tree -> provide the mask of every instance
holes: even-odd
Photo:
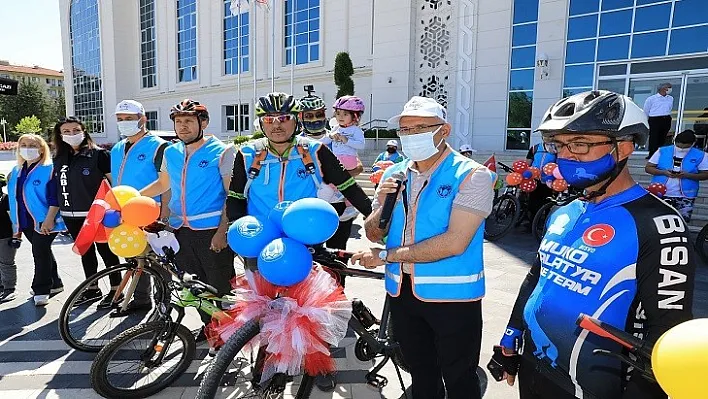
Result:
[[[334,75],[334,81],[338,88],[337,98],[347,95],[354,95],[354,83],[351,77],[354,73],[353,64],[349,55],[347,52],[339,52],[335,58]]]
[[[59,119],[66,116],[66,105],[65,101],[64,92],[60,91],[59,97],[50,100],[47,109],[47,115],[44,125],[45,128],[51,130]]]
[[[33,115],[31,116],[22,118],[19,122],[15,127],[15,131],[20,134],[35,133],[35,134],[41,132],[42,128],[41,127],[41,123],[40,119]]]
[[[21,82],[18,89],[18,94],[15,96],[0,95],[0,109],[2,109],[2,115],[7,121],[10,126],[16,126],[22,118],[30,116],[35,116],[40,120],[48,120],[47,115],[47,102],[44,89],[37,83],[29,81],[30,82]]]

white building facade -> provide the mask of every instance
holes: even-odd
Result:
[[[431,96],[447,107],[454,133],[453,145],[469,144],[480,150],[520,150],[528,148],[531,129],[537,126],[546,108],[564,95],[595,88],[610,89],[632,96],[639,105],[663,82],[673,83],[675,130],[692,128],[708,115],[708,0],[268,0],[268,7],[243,0],[238,17],[231,14],[229,0],[60,0],[68,112],[89,121],[93,133],[103,141],[114,142],[119,138],[112,114],[116,103],[129,97],[144,103],[152,129],[172,130],[168,109],[183,98],[192,98],[208,105],[211,116],[210,132],[224,138],[247,133],[251,125],[254,98],[273,89],[304,96],[303,85],[312,84],[328,104],[334,101],[337,89],[332,78],[335,54],[346,51],[354,62],[355,93],[366,101],[365,127],[377,126],[399,111],[411,95]]]

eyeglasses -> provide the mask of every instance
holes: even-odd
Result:
[[[556,141],[552,141],[544,142],[543,144],[546,151],[552,154],[557,154],[565,147],[567,147],[569,152],[576,155],[583,155],[588,154],[591,148],[593,147],[612,144],[614,142],[611,140],[596,143],[580,142],[576,142],[564,143]]]
[[[417,134],[418,133],[430,131],[430,128],[438,127],[444,125],[444,123],[440,123],[438,124],[423,126],[418,126],[402,128],[396,129],[400,136],[401,135]]]
[[[269,115],[263,116],[261,118],[261,122],[264,124],[273,124],[276,120],[280,123],[284,123],[295,119],[296,117],[295,115],[291,114],[284,114],[282,115],[273,116]]]

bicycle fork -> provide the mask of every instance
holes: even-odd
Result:
[[[151,368],[159,366],[161,364],[173,341],[177,330],[176,326],[179,326],[184,317],[185,313],[184,308],[174,305],[170,305],[167,309],[167,313],[160,315],[165,318],[165,322],[162,327],[155,335],[151,341],[149,347],[145,350],[141,356],[141,361],[145,362],[145,366]],[[170,316],[171,310],[175,310],[177,313],[177,319],[173,321]],[[154,360],[153,358],[156,352],[158,355]]]

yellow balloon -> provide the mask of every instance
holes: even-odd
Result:
[[[117,203],[118,207],[116,210],[120,210],[129,200],[141,196],[138,190],[132,187],[124,185],[113,187],[111,191]],[[113,205],[110,197],[108,203],[115,209],[114,204]]]
[[[123,224],[112,230],[108,239],[108,244],[111,251],[118,256],[125,258],[135,257],[142,254],[147,247],[147,238],[144,232],[137,227],[125,224]]]
[[[652,353],[652,368],[658,382],[671,399],[692,399],[702,397],[705,393],[704,380],[708,366],[708,318],[687,321],[672,328],[665,333],[657,340]]]

